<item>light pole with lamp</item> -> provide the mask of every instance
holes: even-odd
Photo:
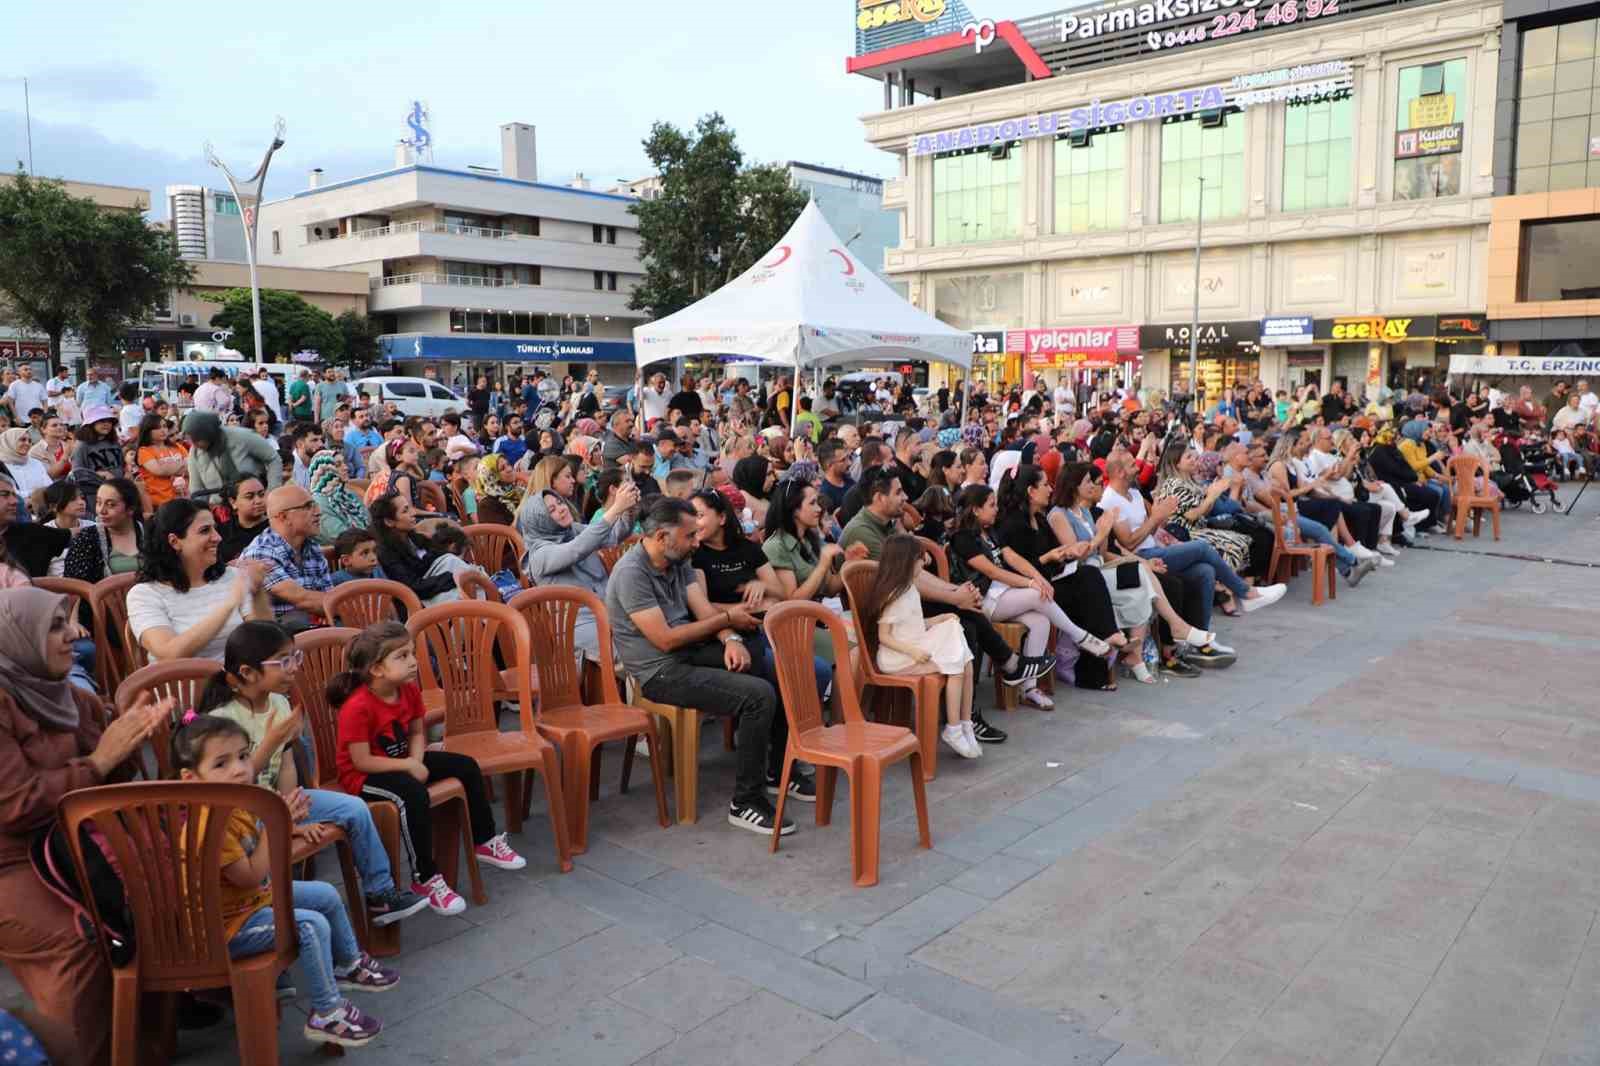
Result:
[[[1204,188],[1205,181],[1203,177],[1199,177],[1199,196],[1197,204],[1196,244],[1194,262],[1194,285],[1189,358],[1190,400],[1191,405],[1197,405],[1198,397],[1197,359],[1200,306],[1201,264],[1201,246],[1203,230]],[[1204,414],[1197,410],[1195,414]]]
[[[273,154],[284,145],[285,121],[279,116],[275,123],[273,140],[256,171],[243,180],[243,184],[253,188],[253,201],[247,206],[240,190],[240,182],[223,162],[216,155],[209,141],[204,147],[207,163],[221,170],[240,209],[245,236],[250,280],[255,357],[258,362],[266,362],[263,346],[260,308],[256,242],[258,211],[262,198],[265,177]]]

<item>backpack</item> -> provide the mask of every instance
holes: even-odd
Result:
[[[63,826],[54,821],[49,827],[36,834],[30,843],[30,857],[34,870],[46,888],[69,907],[85,939],[90,942],[104,941],[113,967],[125,966],[135,955],[132,911],[128,903],[121,871],[106,838],[86,823],[81,829],[88,892],[79,884]],[[103,923],[97,927],[88,902],[91,897]]]

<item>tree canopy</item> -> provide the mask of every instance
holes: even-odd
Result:
[[[49,336],[52,370],[60,365],[62,338],[70,332],[82,336],[92,351],[111,351],[130,326],[148,319],[153,309],[169,301],[174,290],[186,287],[194,277],[192,267],[179,257],[175,241],[169,232],[151,227],[139,213],[101,208],[89,199],[70,196],[61,182],[31,177],[19,168],[15,180],[0,186],[0,303],[15,322]]]
[[[719,113],[703,116],[689,132],[668,123],[655,123],[642,145],[661,180],[663,189],[656,200],[641,200],[629,208],[639,221],[644,278],[630,297],[629,307],[662,318],[694,302],[742,274],[786,232],[806,206],[806,194],[792,185],[785,167],[774,165],[746,166],[735,135]]]
[[[249,358],[265,361],[307,350],[317,352],[325,362],[339,363],[345,354],[345,336],[332,315],[310,303],[297,293],[271,289],[260,289],[262,340],[266,353],[264,357],[255,352],[250,289],[242,287],[205,295],[206,300],[223,305],[210,321],[211,326],[233,330],[229,345]]]

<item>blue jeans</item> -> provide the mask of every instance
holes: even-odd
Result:
[[[344,999],[337,985],[338,969],[345,969],[360,956],[360,949],[342,901],[333,887],[325,882],[295,881],[292,886],[295,928],[298,940],[300,965],[314,1012],[325,1014],[340,1006]],[[261,953],[273,949],[275,932],[272,907],[266,907],[252,914],[229,942],[230,957],[237,958]]]
[[[1437,494],[1439,510],[1434,512],[1439,518],[1441,528],[1450,520],[1451,510],[1451,493],[1447,482],[1435,479],[1426,483],[1423,487]]]
[[[1249,588],[1209,542],[1197,537],[1191,540],[1163,547],[1141,550],[1136,553],[1144,558],[1159,558],[1164,562],[1170,572],[1191,587],[1202,618],[1185,620],[1209,631],[1213,596],[1212,587],[1218,580],[1241,601],[1248,595]]]
[[[83,638],[73,642],[74,661],[68,672],[68,680],[78,687],[98,694],[98,685],[94,678],[96,647],[92,638]],[[106,694],[113,698],[115,694]]]
[[[745,633],[746,644],[751,656],[750,672],[771,684],[779,699],[779,713],[775,714],[769,740],[767,765],[769,779],[780,776],[788,735],[786,715],[782,712],[782,698],[779,689],[772,648],[768,642],[764,627]],[[815,677],[819,703],[825,708],[825,696],[833,677],[834,666],[821,657],[813,656]]]
[[[331,823],[342,829],[350,841],[356,866],[361,878],[363,891],[367,896],[387,892],[395,887],[389,861],[366,802],[359,797],[331,790],[304,789],[311,805],[306,821]]]
[[[1351,551],[1338,542],[1328,527],[1312,519],[1297,514],[1298,528],[1303,538],[1324,545],[1328,545],[1334,548],[1339,572],[1346,575],[1357,562],[1357,558]]]

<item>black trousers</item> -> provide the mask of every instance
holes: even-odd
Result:
[[[1006,663],[1014,653],[1010,646],[988,618],[980,612],[959,609],[953,605],[924,600],[924,616],[929,617],[950,613],[956,614],[959,618],[965,639],[975,658],[987,655],[998,664]]]
[[[653,701],[676,705],[692,705],[710,716],[733,716],[737,722],[736,745],[736,781],[733,802],[740,805],[766,801],[765,787],[769,758],[769,744],[778,744],[776,764],[780,764],[787,737],[787,722],[778,710],[776,691],[769,682],[748,672],[738,673],[724,668],[724,647],[714,640],[678,651],[673,662],[661,667],[641,686],[645,696]]]
[[[1207,617],[1198,604],[1198,597],[1203,596],[1209,597],[1213,595],[1212,587],[1200,588],[1184,581],[1182,577],[1171,573],[1155,575],[1170,605],[1176,613],[1188,623],[1197,627],[1201,625],[1200,619]],[[1166,620],[1158,615],[1158,642],[1164,647],[1169,647],[1176,641]]]
[[[1081,566],[1070,577],[1052,582],[1055,602],[1070,619],[1092,635],[1103,639],[1119,631],[1106,583],[1098,568]],[[1101,656],[1079,655],[1074,670],[1076,687],[1100,690],[1111,681],[1110,663]]]
[[[399,807],[402,832],[402,845],[417,882],[426,882],[436,874],[428,786],[403,771],[369,774],[362,790],[362,798],[370,800],[389,800]],[[423,753],[422,760],[429,773],[430,782],[456,777],[463,785],[469,809],[472,841],[476,845],[485,843],[496,835],[494,814],[488,801],[483,775],[476,761],[466,755],[430,750]]]

